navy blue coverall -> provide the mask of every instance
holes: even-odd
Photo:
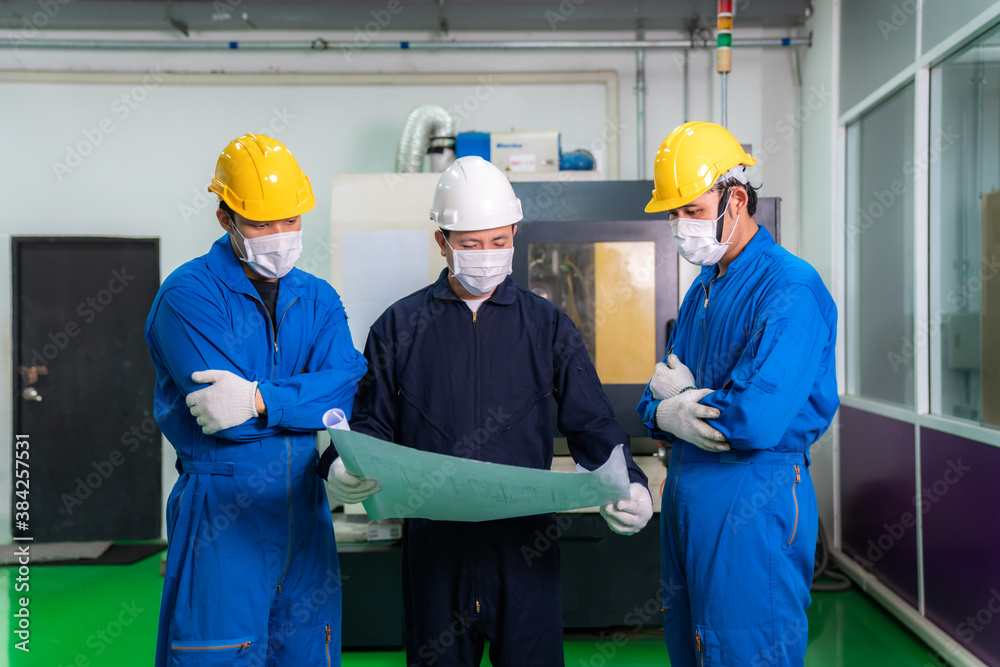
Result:
[[[349,411],[366,362],[353,347],[342,302],[330,284],[295,268],[280,280],[276,323],[272,322],[226,236],[218,240],[207,254],[182,265],[162,283],[144,329],[157,375],[154,403],[155,419],[177,453],[179,478],[169,496],[167,509],[168,551],[156,657],[156,666],[286,665],[292,667],[340,665],[341,580],[329,509],[322,481],[316,476],[316,431],[322,428],[321,415],[333,406]],[[210,435],[204,434],[185,404],[186,395],[205,386],[192,382],[191,373],[208,369],[227,370],[257,384],[267,408],[265,415]]]
[[[425,451],[536,469],[550,469],[553,456],[550,396],[558,403],[558,428],[566,436],[574,459],[587,470],[599,467],[617,444],[625,444],[630,481],[646,484],[646,477],[632,459],[627,434],[620,429],[576,326],[559,308],[506,278],[475,313],[451,290],[445,269],[433,284],[395,303],[372,325],[364,352],[370,368],[360,385],[351,426],[352,430]],[[403,564],[407,665],[480,665],[485,639],[490,639],[492,664],[522,667],[563,665],[559,560],[558,545],[539,553],[532,548],[540,536],[556,528],[553,514],[471,524],[408,518],[404,524]]]
[[[656,401],[647,387],[638,408],[653,438],[674,442],[661,510],[665,637],[672,665],[676,667],[802,665],[807,642],[806,608],[809,604],[817,535],[816,497],[809,472],[809,448],[828,428],[839,405],[835,368],[836,306],[818,274],[810,265],[778,246],[764,227],[760,228],[722,277],[716,277],[717,265],[704,267],[684,298],[668,348],[693,372],[698,388],[716,388],[700,402],[720,409],[721,416],[707,422],[727,437],[732,451],[712,454],[659,430],[655,423]]]

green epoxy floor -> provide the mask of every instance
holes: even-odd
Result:
[[[0,666],[47,667],[131,667],[152,665],[162,584],[159,553],[131,566],[37,566],[30,569],[30,654],[16,649],[12,613],[17,610],[16,569],[0,567],[0,619],[8,645],[0,655]],[[808,667],[890,665],[897,667],[925,667],[938,664],[932,651],[866,596],[855,589],[842,593],[816,593],[809,611],[809,646],[805,663]],[[662,666],[670,664],[660,633],[653,631],[633,632],[626,629],[615,644],[613,634],[605,637],[568,636],[565,643],[567,667],[637,666]],[[344,652],[344,667],[398,667],[405,664],[402,652]]]

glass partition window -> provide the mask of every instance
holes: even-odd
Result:
[[[846,112],[913,62],[916,45],[916,21],[914,15],[917,0],[840,0],[840,78],[839,95],[841,112]]]
[[[847,218],[846,237],[848,286],[846,326],[847,330],[848,390],[851,394],[912,407],[914,403],[914,363],[915,349],[913,313],[914,295],[913,231],[914,127],[914,88],[909,85],[848,127],[847,162]]]
[[[925,325],[930,337],[931,409],[935,413],[996,426],[1000,425],[1000,348],[996,344],[1000,335],[1000,208],[1000,29],[988,34],[932,71],[931,84],[930,185],[930,319]]]

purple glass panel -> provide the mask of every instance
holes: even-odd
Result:
[[[842,534],[844,551],[913,606],[917,608],[917,560],[916,509],[914,503],[916,478],[915,459],[915,426],[843,405],[840,410],[840,457],[842,504]]]
[[[921,432],[921,480],[924,512],[923,525],[924,571],[926,613],[929,618],[988,664],[1000,666],[1000,504],[1000,448],[922,427]]]

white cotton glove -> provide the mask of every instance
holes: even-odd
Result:
[[[630,483],[630,499],[607,504],[600,508],[600,513],[606,521],[611,530],[618,534],[627,535],[635,534],[645,526],[652,516],[653,512],[651,495],[647,487],[640,483]]]
[[[669,354],[667,364],[660,362],[655,365],[654,374],[649,384],[650,389],[654,399],[659,400],[670,398],[677,395],[684,389],[690,387],[696,387],[695,380],[691,372],[679,359],[676,355]]]
[[[706,419],[718,418],[721,414],[719,409],[700,404],[700,400],[713,391],[712,389],[689,390],[671,398],[663,400],[657,405],[655,416],[657,425],[660,430],[671,433],[682,440],[689,442],[707,451],[717,452],[730,450],[730,446],[721,432],[706,423]]]
[[[257,382],[250,382],[228,371],[222,370],[207,370],[193,373],[190,378],[197,384],[209,384],[208,387],[190,393],[187,397],[186,402],[204,433],[210,435],[222,430],[239,425],[258,415],[255,405]]]
[[[381,490],[380,484],[375,480],[369,479],[363,480],[357,476],[347,471],[342,459],[338,457],[331,466],[326,483],[331,496],[339,502],[346,504],[360,503]]]

